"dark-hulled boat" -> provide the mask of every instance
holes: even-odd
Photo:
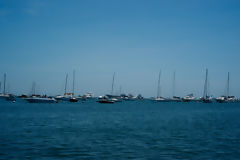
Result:
[[[102,103],[113,104],[115,102],[112,100],[106,99],[102,99],[97,101],[98,103]]]

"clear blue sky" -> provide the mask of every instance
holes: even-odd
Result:
[[[231,88],[230,93],[240,97],[240,0],[234,0],[146,0],[74,0],[70,1],[54,0],[0,0],[0,74],[2,82],[3,73],[7,72],[7,89],[13,93],[30,93],[32,82],[36,81],[38,93],[55,94],[63,94],[65,74],[69,73],[69,81],[72,81],[72,70],[76,69],[76,93],[81,94],[91,91],[98,95],[111,92],[112,73],[116,71],[115,92],[121,84],[123,92],[136,94],[141,93],[147,97],[156,96],[158,72],[162,69],[162,96],[171,96],[172,90],[173,71],[176,70],[176,94],[182,96],[192,92],[198,96],[203,95],[205,68],[209,68],[210,92],[216,96],[223,94],[226,84],[228,70],[231,75]],[[71,89],[71,82],[67,87]]]

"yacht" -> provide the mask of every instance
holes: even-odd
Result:
[[[212,97],[208,95],[209,88],[208,84],[209,86],[208,79],[208,69],[206,69],[206,74],[204,86],[204,90],[203,97],[201,99],[203,103],[212,103]]]
[[[175,102],[181,102],[182,101],[180,97],[176,96],[172,96],[174,97],[170,99],[170,101]]]
[[[173,97],[168,99],[172,102],[181,102],[182,100],[179,96],[175,96],[175,90],[176,86],[175,88],[176,84],[175,85],[176,77],[176,71],[174,71],[173,76],[173,83],[172,90],[173,88],[172,93]]]
[[[109,94],[103,95],[105,96],[100,96],[98,97],[98,101],[96,102],[101,103],[111,103],[118,102],[122,102],[122,100],[121,96],[112,94],[114,93],[114,85],[115,77],[115,73],[114,71],[112,82],[111,89],[111,93]]]
[[[97,102],[100,103],[107,103],[111,104],[115,102],[115,101],[105,96],[99,96]]]
[[[143,100],[145,98],[140,94],[138,94],[137,97],[138,100]]]
[[[228,96],[228,97],[227,101],[231,103],[232,102],[239,102],[239,100],[234,96]]]
[[[152,99],[157,102],[168,102],[169,100],[160,96],[160,91],[161,93],[160,88],[161,86],[160,85],[161,73],[161,69],[158,76],[158,80],[157,91],[157,97]]]
[[[216,97],[216,101],[219,103],[228,103],[239,102],[239,100],[234,96],[221,96],[217,98]]]
[[[60,95],[58,95],[54,98],[57,100],[64,101],[69,101],[70,99],[73,95],[73,93],[64,93],[64,96]]]
[[[73,72],[73,85],[71,97],[70,96],[69,102],[78,102],[78,99],[75,97],[74,96],[75,82],[75,69]]]
[[[188,102],[197,101],[199,100],[195,97],[194,96],[193,94],[190,94],[182,98],[183,102]]]
[[[93,93],[91,92],[86,93],[84,96],[87,98],[85,99],[89,99],[93,98]]]
[[[221,96],[217,98],[216,99],[217,102],[220,103],[227,103],[238,102],[240,101],[236,98],[234,97],[236,96],[229,96],[229,90],[230,86],[229,88],[230,83],[229,85],[230,81],[230,75],[228,71],[227,86],[227,91],[226,95]]]
[[[25,100],[26,100],[30,103],[57,103],[57,100],[55,98],[47,97],[43,97],[31,96],[33,97],[25,98]]]
[[[72,97],[68,100],[71,102],[78,102],[78,99],[74,97]]]
[[[227,97],[225,96],[221,96],[216,98],[216,102],[221,103],[223,103],[227,101]]]
[[[58,95],[54,98],[57,99],[55,100],[62,101],[77,102],[78,100],[78,99],[74,97],[74,90],[75,76],[75,71],[73,71],[73,88],[72,93],[68,92],[67,91],[68,76],[68,74],[66,74],[65,83],[64,93],[63,97],[62,95]]]
[[[15,102],[16,101],[15,96],[11,94],[7,94],[6,91],[6,86],[5,88],[6,84],[6,74],[5,72],[4,77],[3,92],[4,93],[0,94],[0,99],[5,99],[3,100],[11,101]]]
[[[9,95],[7,94],[0,94],[0,99],[5,99],[9,98]]]

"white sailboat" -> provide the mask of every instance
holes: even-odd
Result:
[[[3,89],[3,93],[0,94],[0,99],[3,99],[9,101],[16,102],[15,96],[11,94],[7,94],[6,91],[6,73],[4,73],[4,80]]]
[[[221,96],[217,98],[216,99],[217,102],[222,103],[236,102],[240,102],[239,101],[236,97],[235,99],[235,96],[229,96],[230,84],[230,74],[228,71],[227,86],[227,90],[226,95]]]
[[[209,93],[208,79],[208,69],[206,69],[206,74],[204,86],[204,91],[202,99],[203,103],[211,103],[212,102],[212,98],[213,97],[209,96],[208,91]]]
[[[54,98],[60,101],[69,101],[72,96],[73,98],[73,93],[67,92],[68,78],[68,74],[66,74],[65,83],[64,91],[64,95],[58,95]]]
[[[40,96],[42,95],[37,95],[36,92],[36,83],[34,82],[32,83],[31,96],[27,97],[22,97],[22,98],[30,103],[57,103],[57,100],[56,99],[51,97],[47,97],[46,95]]]
[[[111,94],[104,95],[111,101],[116,102],[122,102],[121,97],[118,95],[114,94],[114,90],[115,78],[115,73],[114,71],[112,82],[111,90]]]
[[[73,72],[73,85],[71,98],[68,100],[71,102],[78,102],[78,99],[75,97],[74,96],[75,82],[75,69]]]
[[[161,70],[160,70],[158,78],[157,92],[157,97],[153,99],[154,101],[159,102],[167,102],[168,100],[160,96],[161,92],[160,79],[161,81]]]
[[[8,93],[7,95],[6,92],[6,87],[5,89],[6,83],[6,73],[4,73],[4,77],[3,86],[3,93],[0,94],[0,99],[5,99],[9,97]]]
[[[183,102],[189,102],[198,101],[197,97],[194,96],[192,92],[191,94],[189,94],[182,98]]]

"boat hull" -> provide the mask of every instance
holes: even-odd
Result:
[[[69,101],[72,102],[78,102],[78,99],[74,98],[70,98]]]

